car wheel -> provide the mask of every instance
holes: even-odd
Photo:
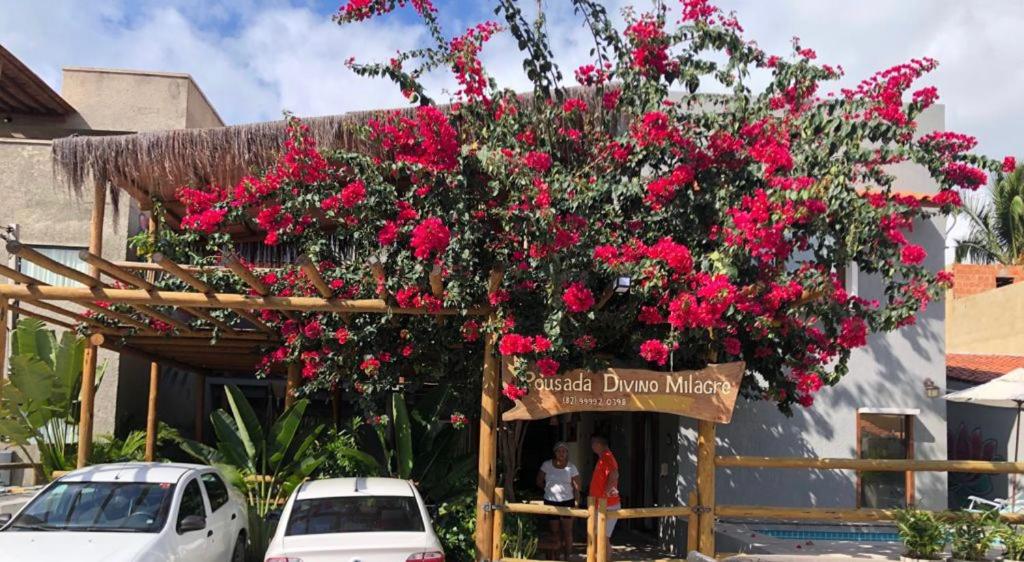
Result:
[[[246,543],[244,534],[240,534],[236,540],[234,546],[231,557],[230,562],[246,562]]]

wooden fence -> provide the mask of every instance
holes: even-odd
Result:
[[[893,519],[897,510],[860,508],[782,507],[746,505],[715,505],[713,493],[704,495],[708,500],[698,502],[698,491],[691,491],[685,506],[621,508],[610,515],[618,519],[684,517],[688,520],[687,551],[697,550],[710,555],[714,554],[713,529],[714,519],[723,518],[791,521],[864,522],[888,521]],[[1024,462],[998,462],[967,460],[920,460],[768,457],[733,456],[714,456],[713,468],[841,470],[895,472],[957,472],[999,474],[1024,474]],[[542,562],[537,560],[504,557],[503,548],[504,517],[506,513],[569,517],[585,520],[587,527],[587,562],[608,562],[607,542],[599,539],[605,535],[609,514],[603,500],[588,499],[588,509],[505,502],[503,489],[497,488],[492,506],[493,516],[490,562]],[[1024,513],[1003,513],[1001,519],[1010,524],[1024,524]],[[710,523],[711,539],[710,545],[705,534]]]

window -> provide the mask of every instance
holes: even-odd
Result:
[[[226,486],[219,476],[214,473],[207,473],[200,475],[211,505],[211,509],[215,512],[221,507],[226,504],[229,498],[229,494]]]
[[[858,447],[859,459],[910,459],[914,458],[913,445],[913,435],[914,415],[899,413],[878,413],[858,412]],[[871,508],[902,508],[913,504],[913,472],[883,472],[861,471],[858,475],[858,507]]]
[[[170,484],[91,482],[59,482],[42,491],[9,526],[12,531],[84,531],[156,533],[164,526],[173,489]]]
[[[198,480],[194,479],[188,483],[183,492],[182,498],[176,523],[176,528],[179,534],[181,533],[181,526],[185,518],[191,515],[205,517],[206,515],[202,494],[199,485]]]
[[[55,261],[84,273],[88,273],[88,265],[79,258],[79,252],[86,248],[75,247],[47,246],[31,245],[32,249]],[[19,258],[16,263],[18,271],[38,280],[51,285],[70,287],[81,287],[80,283],[71,280],[50,271],[27,260]]]
[[[416,499],[408,496],[359,496],[351,497],[318,498],[296,501],[292,509],[286,532],[287,536],[337,533],[396,532],[424,532],[424,524]]]

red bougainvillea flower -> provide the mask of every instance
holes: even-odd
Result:
[[[661,340],[651,339],[642,343],[640,347],[640,356],[647,361],[661,365],[665,365],[667,361],[669,353],[669,349]]]
[[[837,339],[837,343],[843,347],[849,349],[863,346],[867,344],[867,332],[868,328],[866,323],[861,317],[850,317],[845,319],[841,322],[840,329],[840,333]]]
[[[423,260],[428,260],[443,253],[447,248],[451,239],[450,231],[440,219],[435,217],[429,217],[412,229],[410,245],[416,258]]]
[[[1012,156],[1008,156],[1004,158],[1002,165],[1002,171],[1005,173],[1012,173],[1016,168],[1016,159]]]
[[[822,381],[819,375],[815,373],[797,373],[797,388],[799,392],[809,395],[818,391],[823,385]]]
[[[381,365],[381,360],[371,356],[363,360],[360,364],[359,368],[365,373],[370,376],[375,376],[379,372]]]
[[[349,331],[346,327],[342,326],[337,329],[334,334],[335,339],[339,345],[343,345],[347,343],[349,339],[350,335]]]
[[[499,350],[502,355],[510,356],[530,353],[534,351],[533,343],[533,339],[530,337],[512,333],[513,334],[506,334],[501,340],[499,344]]]
[[[529,168],[537,172],[543,173],[548,171],[552,164],[551,156],[547,153],[535,151],[531,151],[526,154],[523,159],[524,164]]]
[[[509,383],[505,383],[503,387],[503,395],[511,401],[515,401],[520,399],[527,394],[526,389],[520,387]]]
[[[305,325],[302,330],[304,336],[310,339],[319,339],[323,333],[323,327],[318,320],[313,320]]]
[[[595,299],[591,291],[581,282],[573,282],[567,286],[562,296],[563,301],[569,311],[575,313],[581,313],[589,310],[595,305]]]
[[[918,245],[909,244],[902,247],[900,256],[901,262],[907,265],[917,265],[922,263],[927,257],[927,253],[923,247]]]
[[[366,188],[364,182],[360,180],[347,184],[341,192],[341,203],[344,208],[351,209],[366,199]]]
[[[536,361],[536,365],[541,375],[545,377],[553,377],[557,375],[560,366],[559,362],[553,359],[545,357]]]
[[[944,167],[943,171],[947,180],[950,184],[971,190],[975,190],[986,183],[988,180],[987,174],[983,171],[973,166],[960,162],[951,162]]]

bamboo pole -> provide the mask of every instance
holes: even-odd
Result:
[[[696,482],[699,508],[699,553],[714,557],[715,551],[714,523],[715,491],[715,457],[716,439],[715,432],[716,428],[714,422],[699,420],[698,426]]]
[[[649,518],[678,517],[689,516],[692,511],[690,507],[686,505],[680,506],[653,507],[631,508],[624,508],[616,511],[615,517],[620,520],[626,519]]]
[[[93,423],[98,346],[104,342],[103,335],[95,334],[89,338],[84,354],[83,369],[80,396],[79,439],[77,455],[77,467],[81,468],[87,465],[93,442]],[[101,182],[96,182],[93,195],[93,204],[90,223],[90,237],[88,250],[94,255],[103,255],[103,232],[106,201],[106,185]],[[100,270],[94,265],[90,265],[90,274],[95,286],[99,285]],[[44,290],[48,287],[32,287],[33,290]],[[88,287],[89,283],[83,283]]]
[[[503,555],[503,539],[504,511],[505,499],[504,488],[499,487],[495,489],[494,502],[495,506],[493,526],[492,543],[492,547],[490,559],[493,562],[501,560]]]
[[[597,504],[594,496],[589,496],[587,500],[587,510],[588,514],[587,519],[587,543],[586,558],[587,562],[596,562],[596,544]]]
[[[688,495],[688,503],[691,509],[688,517],[687,534],[687,552],[695,551],[699,549],[699,515],[695,508],[698,506],[698,496],[696,490],[691,490]]]
[[[433,312],[428,312],[421,308],[392,307],[381,299],[329,300],[318,297],[269,297],[224,293],[205,294],[169,291],[155,291],[151,292],[129,289],[98,288],[94,289],[69,287],[9,285],[0,285],[0,296],[14,300],[43,301],[66,301],[82,303],[105,302],[128,304],[144,304],[154,306],[192,307],[203,308],[219,308],[235,310],[268,310],[311,312],[368,313],[453,316],[458,315],[484,315],[490,313],[490,307],[477,307],[466,309],[443,309]]]
[[[90,275],[56,261],[42,254],[36,250],[15,240],[11,240],[6,243],[8,253],[29,261],[54,273],[88,287],[98,287],[102,285],[99,276],[100,269],[90,263]],[[98,227],[102,230],[102,224]],[[101,238],[98,244],[102,244]]]
[[[197,372],[195,376],[194,389],[195,396],[194,405],[194,436],[196,441],[202,441],[204,432],[205,396],[205,390],[206,384],[205,375]]]
[[[321,275],[313,260],[307,256],[301,256],[297,262],[305,276],[310,282],[321,296],[326,299],[332,299],[334,296],[333,292]]]
[[[1001,462],[974,460],[932,460],[910,459],[858,459],[824,458],[772,457],[720,456],[715,459],[716,467],[731,468],[751,468],[755,469],[768,468],[877,471],[896,472],[957,472],[999,474],[1007,473],[1024,473],[1024,462]]]
[[[285,407],[289,408],[295,403],[298,389],[301,385],[301,368],[299,363],[288,363],[285,403]]]
[[[8,307],[9,311],[24,316],[37,319],[51,325],[57,326],[69,330],[75,330],[76,326],[73,324],[52,318],[35,311],[23,308],[18,306],[10,305]]]
[[[608,549],[609,543],[607,535],[607,498],[598,498],[596,528],[596,562],[608,562]]]
[[[489,507],[493,503],[497,472],[497,451],[496,446],[499,411],[500,375],[499,361],[495,355],[495,333],[489,332],[485,337],[481,400],[480,436],[476,514],[476,547],[478,560],[485,559],[491,551],[491,541],[493,518]],[[492,315],[490,322],[497,322]]]
[[[552,506],[532,503],[510,503],[505,506],[505,512],[512,513],[566,517],[585,518],[589,516],[587,509]]]
[[[158,422],[157,412],[158,408],[158,396],[160,367],[158,362],[152,362],[150,371],[146,439],[145,450],[145,460],[152,463],[155,459],[155,450],[157,434]]]
[[[30,285],[36,285],[41,283],[40,281],[7,266],[0,264],[0,276],[5,277],[15,282]]]
[[[0,298],[0,396],[2,396],[2,392],[5,379],[7,376],[7,346],[9,322],[9,315],[10,309],[8,300],[4,298]]]

